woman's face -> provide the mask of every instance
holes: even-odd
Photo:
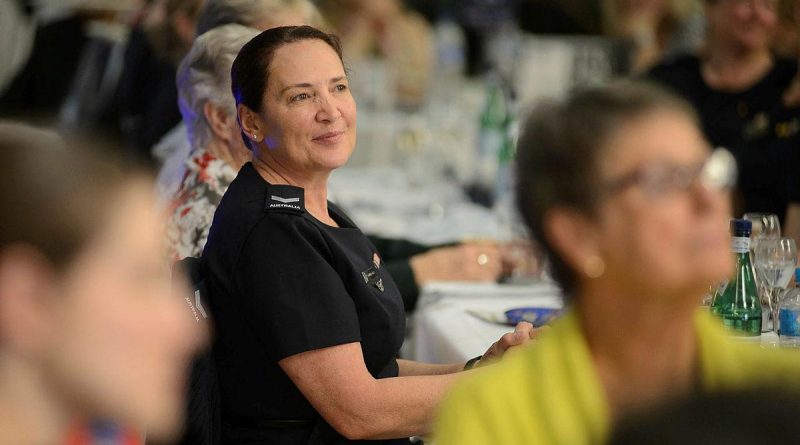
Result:
[[[157,215],[153,194],[148,184],[138,183],[127,187],[119,197],[106,226],[98,228],[97,235],[69,267],[51,306],[52,328],[45,368],[70,404],[87,415],[115,419],[136,428],[146,428],[149,436],[157,439],[172,437],[182,427],[186,371],[191,354],[205,339],[205,332],[198,328],[181,298],[173,295],[163,256],[161,222]]]
[[[624,125],[609,140],[600,163],[600,176],[605,184],[627,184],[610,190],[598,208],[597,223],[600,257],[606,262],[606,275],[618,282],[633,286],[636,291],[654,295],[663,292],[666,296],[706,288],[710,284],[727,276],[732,268],[727,227],[730,213],[730,201],[727,192],[707,188],[695,178],[686,189],[671,181],[675,172],[697,172],[710,153],[709,147],[695,124],[686,116],[676,111],[652,111]],[[623,178],[640,178],[629,182]]]
[[[718,0],[707,4],[706,11],[710,36],[719,41],[734,45],[749,50],[766,50],[771,43],[777,24],[777,0]]]
[[[344,68],[336,52],[326,43],[317,39],[308,39],[282,46],[275,53],[269,68],[268,84],[263,100],[262,110],[257,117],[264,132],[264,144],[256,148],[257,156],[265,157],[280,165],[282,169],[305,173],[327,173],[345,164],[354,149],[356,140],[356,104],[351,94]]]

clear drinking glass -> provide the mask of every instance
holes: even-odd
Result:
[[[743,219],[751,220],[752,226],[751,242],[750,246],[753,265],[755,267],[755,250],[761,240],[778,240],[781,236],[781,231],[780,222],[777,215],[769,213],[745,213]],[[762,329],[767,332],[771,323],[771,317],[772,309],[768,287],[761,278],[759,270],[754,270],[757,288],[763,311],[762,322]]]
[[[794,240],[790,238],[779,238],[781,239],[760,240],[755,252],[755,264],[759,275],[767,287],[768,300],[773,322],[773,330],[777,335],[779,328],[779,318],[780,298],[792,278],[797,260],[797,248]]]
[[[765,239],[770,239],[775,240],[781,238],[781,229],[780,222],[777,215],[768,213],[745,213],[742,219],[750,220],[752,224],[751,245],[751,250],[755,251],[756,248],[760,240]]]

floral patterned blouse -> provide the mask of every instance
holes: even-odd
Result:
[[[169,208],[169,219],[167,227],[167,238],[170,260],[178,260],[190,256],[197,257],[201,255],[206,242],[215,211],[224,193],[238,173],[231,166],[204,149],[197,149],[186,162],[186,171],[180,187]]]

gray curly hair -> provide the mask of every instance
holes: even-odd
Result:
[[[259,34],[258,30],[235,24],[228,24],[207,32],[196,39],[191,49],[181,62],[177,74],[177,83],[179,94],[179,107],[188,132],[190,143],[193,151],[199,147],[207,146],[213,135],[203,110],[205,103],[209,101],[225,109],[230,117],[236,116],[236,106],[231,91],[231,81],[230,72],[233,62],[243,45]]]

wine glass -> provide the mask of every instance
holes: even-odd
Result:
[[[773,321],[773,331],[778,335],[778,313],[780,305],[780,297],[792,278],[797,260],[797,248],[794,240],[790,238],[782,238],[775,240],[760,240],[755,252],[755,262],[758,272],[768,289],[768,299]]]
[[[750,220],[752,224],[751,243],[750,247],[751,257],[755,261],[755,250],[761,240],[778,240],[781,236],[781,231],[780,222],[777,215],[769,213],[753,213],[744,213],[743,219]],[[772,308],[770,302],[769,290],[763,279],[760,277],[760,273],[756,270],[754,274],[756,285],[763,311],[762,324],[762,328],[765,332],[769,330],[770,315]]]
[[[759,242],[764,239],[769,239],[773,240],[781,238],[781,229],[780,222],[777,215],[768,213],[745,213],[742,219],[750,220],[752,224],[751,243],[751,251],[754,252]]]

